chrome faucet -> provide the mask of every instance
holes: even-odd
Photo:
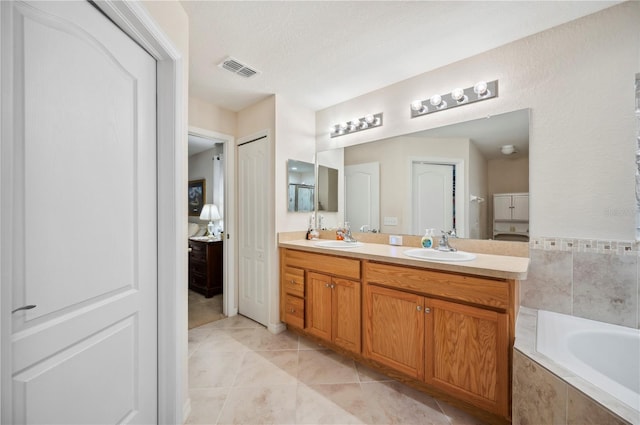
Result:
[[[449,246],[449,237],[457,238],[456,237],[455,229],[448,232],[441,230],[442,234],[439,244],[437,249],[440,251],[449,252],[453,252],[457,251],[457,249]]]
[[[343,239],[346,242],[357,242],[357,241],[353,236],[351,232],[350,225],[348,222],[345,222],[345,225],[342,233]]]
[[[359,230],[361,231],[359,232],[368,232],[370,228],[371,227],[367,224],[365,224],[361,226]]]

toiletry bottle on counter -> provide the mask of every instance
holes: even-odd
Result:
[[[421,244],[423,248],[432,248],[433,246],[433,230],[431,229],[426,229],[425,234],[422,238],[421,240]]]

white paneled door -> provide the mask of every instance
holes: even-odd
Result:
[[[10,362],[11,376],[3,381],[3,421],[19,424],[70,424],[157,423],[157,249],[156,164],[156,61],[88,2],[2,2],[2,69],[3,117],[1,199],[2,252],[1,261],[3,296],[12,296],[11,341],[3,340],[3,363]]]
[[[267,236],[269,231],[268,214],[268,201],[269,163],[268,150],[269,142],[267,137],[263,137],[257,140],[240,145],[238,149],[238,202],[239,222],[238,226],[239,244],[239,263],[238,275],[239,289],[238,312],[266,326],[268,322],[268,285],[269,279],[268,256],[268,240]]]
[[[435,229],[436,235],[440,235],[440,231],[451,231],[454,226],[454,165],[412,162],[412,205],[413,223],[412,234],[424,234],[427,228]]]
[[[345,166],[345,220],[350,223],[352,230],[357,231],[364,225],[368,226],[370,230],[375,229],[380,231],[380,166],[378,162],[374,162]]]

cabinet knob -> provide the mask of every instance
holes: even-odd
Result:
[[[325,283],[325,287],[328,288],[331,286],[327,283]]]
[[[291,308],[290,311],[290,313],[295,313],[295,309]]]
[[[431,311],[431,309],[427,307],[426,306],[425,311],[424,309],[425,314],[429,314]]]
[[[295,285],[296,284],[295,280],[292,279],[292,281],[291,279],[289,283],[292,285]]]
[[[188,249],[188,252],[192,252],[192,248],[190,246]]]
[[[422,311],[422,306],[418,305],[416,308],[418,312]]]
[[[330,288],[334,289],[332,288],[335,288],[335,286],[336,285],[332,284],[331,283]]]

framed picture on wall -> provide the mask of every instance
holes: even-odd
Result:
[[[203,207],[205,203],[206,187],[206,180],[204,179],[189,181],[188,188],[188,200],[189,216],[199,216]]]

